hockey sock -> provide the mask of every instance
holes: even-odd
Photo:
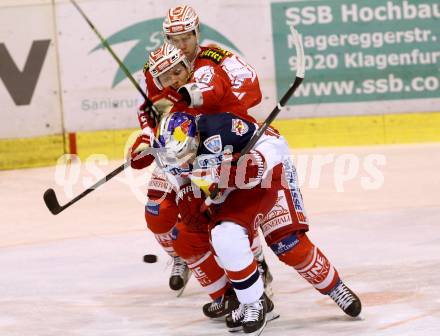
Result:
[[[188,266],[194,276],[205,290],[210,296],[214,300],[215,300],[225,294],[226,290],[230,287],[228,280],[224,271],[218,264],[212,252],[210,251],[204,255],[200,256],[197,260],[192,262]],[[191,258],[193,260],[197,258]]]
[[[157,241],[167,253],[169,255],[172,257],[176,257],[177,255],[175,251],[174,252],[172,237],[172,228],[169,232],[158,234],[154,234],[155,237]]]
[[[150,198],[145,208],[145,220],[150,231],[154,234],[157,241],[170,256],[175,257],[176,254],[173,247],[172,236],[173,229],[176,223],[178,213],[177,206],[169,199],[162,200]]]
[[[290,266],[294,267],[301,276],[323,294],[327,294],[335,286],[339,280],[339,274],[327,258],[308,238],[305,233],[295,233],[290,236],[278,242],[271,245],[272,249],[282,262]]]

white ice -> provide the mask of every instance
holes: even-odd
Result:
[[[177,298],[168,288],[169,258],[162,252],[151,233],[146,231],[143,215],[143,205],[134,195],[132,190],[118,178],[109,182],[57,216],[50,214],[42,201],[44,189],[54,186],[62,204],[70,199],[54,181],[55,167],[0,172],[0,336],[62,336],[209,335],[228,335],[223,323],[210,321],[202,315],[201,307],[209,298],[192,278],[182,298]],[[310,163],[299,172],[305,174],[302,190],[311,224],[310,237],[330,258],[350,288],[358,293],[363,303],[362,318],[353,320],[345,316],[329,298],[318,293],[292,270],[277,260],[267,247],[265,251],[274,277],[274,302],[281,317],[267,325],[262,335],[425,335],[440,335],[440,144],[387,146],[294,151]],[[331,153],[340,158],[343,153],[359,159],[359,171],[348,181],[339,185],[344,191],[338,192],[334,182],[335,163],[324,166],[317,185],[311,179],[311,158]],[[386,159],[386,166],[378,166],[385,183],[379,189],[366,190],[361,186],[362,177],[368,177],[363,165],[368,154],[378,154]],[[141,257],[147,253],[157,254],[160,260],[155,264],[144,264]],[[109,166],[100,168],[108,173],[121,162],[112,162]],[[76,184],[73,195],[78,194],[84,187]],[[340,159],[339,168],[349,170],[349,165],[340,165],[345,159]]]

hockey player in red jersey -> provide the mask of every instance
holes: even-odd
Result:
[[[199,69],[205,66],[209,66],[204,70],[200,70],[200,76],[204,75],[208,81],[210,75],[208,67],[218,65],[223,71],[223,75],[226,75],[226,81],[229,81],[232,91],[243,105],[248,109],[258,104],[261,100],[261,92],[257,75],[253,68],[237,55],[229,51],[214,46],[206,47],[199,44],[200,37],[198,16],[190,6],[177,6],[168,10],[167,15],[163,23],[163,32],[167,41],[183,51],[188,60],[192,65],[194,69]]]
[[[274,303],[264,294],[262,280],[251,247],[256,230],[261,227],[267,243],[281,261],[294,269],[319,292],[332,298],[345,313],[353,317],[361,313],[361,301],[341,280],[337,271],[325,255],[308,238],[306,233],[309,228],[301,194],[298,185],[295,167],[291,161],[287,143],[274,129],[268,130],[257,142],[249,154],[239,160],[237,156],[250,140],[258,128],[256,124],[229,113],[199,115],[195,117],[187,113],[177,112],[166,115],[161,122],[158,135],[161,146],[167,150],[162,157],[168,167],[165,171],[176,178],[172,180],[180,187],[176,199],[185,203],[182,213],[186,212],[184,208],[191,209],[191,217],[204,217],[193,210],[202,204],[208,204],[198,190],[196,185],[207,191],[218,185],[222,191],[216,199],[212,200],[210,221],[200,219],[197,224],[205,224],[210,236],[211,252],[215,253],[224,268],[240,302],[240,306],[227,316],[226,322],[231,332],[243,329],[246,334],[260,335],[268,318],[273,318]],[[199,254],[208,247],[200,245],[185,233],[191,225],[190,221],[186,226],[177,226],[173,237],[176,248],[181,240],[200,247]],[[273,212],[281,207],[285,213],[284,221],[273,221]]]
[[[241,59],[230,52],[216,48],[198,47],[198,17],[190,7],[184,6],[170,9],[164,22],[164,33],[168,40],[179,40],[181,34],[193,36],[192,44],[197,56],[189,61],[181,51],[167,42],[162,47],[150,54],[150,58],[144,69],[147,95],[164,114],[170,109],[177,110],[185,109],[199,114],[203,107],[203,113],[229,111],[254,121],[247,113],[247,109],[259,103],[261,99],[261,93],[255,70]],[[163,248],[175,259],[169,286],[180,293],[188,280],[189,274],[186,264],[175,252],[172,243],[172,231],[179,213],[175,200],[175,192],[160,169],[156,169],[148,185],[148,202],[145,209],[145,217],[149,228]],[[198,279],[207,290],[214,301],[204,306],[204,314],[213,318],[226,313],[227,302],[225,294],[226,280],[223,270],[206,270],[208,264],[215,263],[213,256],[202,265],[203,272],[196,272],[201,268],[197,265],[191,266],[195,270],[194,275],[214,273],[210,279]],[[149,156],[138,159],[140,153],[149,143],[152,124],[144,105],[139,112],[139,120],[143,131],[132,147],[132,167],[139,170],[151,164],[153,158]],[[259,261],[259,266],[265,278],[265,286],[271,282],[271,276],[263,256],[261,245],[256,237],[254,251]],[[190,50],[186,45],[181,46],[188,56]],[[184,29],[176,28],[180,24]],[[180,95],[175,91],[180,88]],[[169,36],[166,32],[174,32]],[[180,34],[173,34],[179,30]]]

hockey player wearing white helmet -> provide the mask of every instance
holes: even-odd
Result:
[[[182,50],[171,44],[165,42],[161,47],[150,53],[148,64],[149,65],[148,69],[153,79],[154,83],[159,90],[163,90],[164,88],[171,87],[175,90],[177,90],[182,86],[187,83],[191,73],[191,66],[186,55],[184,54]]]
[[[199,51],[199,36],[200,32],[198,15],[192,7],[184,5],[175,7],[169,9],[163,23],[163,32],[166,41],[174,44],[177,48],[181,49],[190,62],[194,61]]]
[[[227,77],[233,92],[244,106],[246,110],[259,104],[262,98],[261,91],[257,74],[254,68],[239,56],[228,50],[213,46],[204,46],[200,45],[200,21],[198,16],[194,9],[189,6],[184,5],[175,7],[169,9],[163,23],[163,32],[165,41],[173,44],[178,48],[182,50],[190,63],[194,72],[199,71],[200,75],[206,73],[205,77],[209,78],[209,68],[218,66]]]

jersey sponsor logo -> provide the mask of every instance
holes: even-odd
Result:
[[[152,201],[149,201],[146,205],[146,211],[149,213],[154,216],[158,216],[160,212],[160,204]]]
[[[211,280],[202,269],[198,266],[192,269],[192,273],[196,278],[202,286],[207,286],[211,284],[212,282]]]
[[[159,179],[151,179],[148,185],[148,189],[152,189],[165,192],[170,192],[172,188],[171,184],[170,184],[166,181]]]
[[[327,277],[330,271],[330,264],[326,257],[319,252],[317,249],[316,258],[310,268],[303,272],[299,274],[309,282],[316,285],[322,283]]]
[[[271,210],[264,217],[261,224],[262,231],[265,237],[274,231],[282,227],[287,226],[292,224],[292,220],[284,190],[278,190],[278,196],[277,200]]]
[[[161,234],[154,234],[154,235],[156,239],[159,243],[165,250],[165,251],[173,253],[174,251],[174,250],[172,246],[172,234],[169,232]]]
[[[223,153],[219,155],[208,155],[210,154],[204,155],[199,155],[196,159],[196,164],[194,165],[194,169],[203,169],[215,167],[221,164],[223,160]]]
[[[203,142],[206,148],[211,152],[215,154],[217,154],[221,152],[222,148],[222,143],[221,136],[217,134],[208,138]]]
[[[255,216],[254,221],[254,230],[258,230],[258,229],[264,222],[265,217],[262,213],[259,213]]]
[[[146,73],[149,69],[149,62],[146,62],[143,68],[143,73]]]
[[[297,178],[297,173],[295,168],[289,159],[283,162],[284,174],[287,181],[292,199],[295,209],[295,214],[300,224],[307,224],[308,222],[303,203],[302,197],[299,188]]]
[[[232,119],[232,127],[231,132],[232,132],[239,136],[242,136],[248,132],[249,128],[249,127],[243,120],[239,119]]]
[[[201,58],[205,58],[209,59],[213,61],[217,64],[220,64],[224,58],[229,56],[233,54],[232,53],[226,50],[220,48],[216,48],[214,49],[208,49],[204,50],[200,53],[198,57]]]
[[[176,240],[179,234],[179,231],[175,225],[171,231],[171,235],[170,235],[171,240]]]
[[[277,243],[273,244],[270,246],[271,248],[277,256],[285,253],[290,251],[292,249],[299,243],[299,239],[297,238],[296,234],[292,234],[292,235],[284,239]]]
[[[164,171],[174,176],[179,176],[183,174],[187,174],[191,172],[192,170],[192,166],[188,165],[189,166],[180,167],[182,166],[168,166],[164,168]],[[170,188],[171,190],[171,187]]]

